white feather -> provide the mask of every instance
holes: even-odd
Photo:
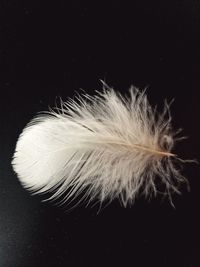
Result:
[[[186,181],[173,164],[177,157],[171,151],[177,138],[171,128],[171,118],[167,103],[162,114],[158,114],[156,109],[152,109],[148,102],[145,92],[131,87],[129,97],[124,97],[119,93],[110,88],[104,83],[104,90],[93,97],[88,95],[78,96],[76,101],[71,99],[61,103],[61,107],[38,116],[31,121],[23,131],[18,140],[12,163],[14,169],[23,185],[30,190],[38,193],[53,191],[51,199],[56,198],[65,193],[64,201],[72,199],[83,192],[89,201],[96,199],[101,202],[118,198],[124,206],[133,203],[138,194],[143,194],[147,197],[158,192],[157,178],[158,176],[164,187],[164,193],[170,197],[172,192],[179,192],[178,187],[180,183]]]

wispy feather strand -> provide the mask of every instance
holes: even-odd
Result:
[[[124,97],[119,93],[110,88],[104,83],[103,90],[92,97],[87,94],[82,96],[78,95],[75,100],[70,99],[66,102],[61,102],[61,107],[39,115],[31,121],[23,131],[18,140],[12,163],[14,169],[23,185],[33,192],[41,193],[49,191],[53,193],[51,199],[56,199],[65,193],[64,201],[69,201],[83,192],[88,201],[98,200],[102,203],[106,200],[111,201],[117,197],[125,207],[128,203],[132,204],[138,195],[142,194],[148,197],[155,195],[159,192],[157,181],[158,176],[164,188],[163,193],[168,195],[170,199],[173,192],[179,193],[179,184],[186,181],[174,164],[178,157],[171,151],[177,138],[177,132],[173,132],[171,126],[171,118],[167,102],[161,115],[149,105],[145,91],[140,91],[134,87],[130,88],[129,95]]]

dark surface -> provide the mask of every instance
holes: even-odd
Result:
[[[150,202],[139,198],[132,208],[123,209],[116,200],[97,215],[98,207],[79,207],[68,213],[50,203],[41,203],[41,197],[31,196],[21,186],[10,165],[11,159],[18,136],[28,121],[38,112],[54,105],[56,97],[60,96],[64,99],[74,94],[75,90],[82,88],[91,93],[102,87],[98,79],[104,79],[108,84],[125,93],[131,83],[142,88],[146,86],[150,102],[162,107],[163,100],[175,98],[172,108],[173,124],[175,128],[181,127],[189,138],[176,146],[176,152],[182,158],[199,159],[200,143],[200,128],[199,124],[200,104],[200,1],[133,1],[132,6],[116,0],[105,4],[94,0],[90,5],[84,1],[60,1],[51,5],[39,4],[40,1],[29,1],[25,4],[14,1],[1,1],[0,16],[0,115],[0,263],[0,267],[53,266],[123,266],[196,267],[200,266],[200,221],[199,217],[200,197],[199,166],[194,164],[184,164],[183,172],[190,182],[191,190],[189,194],[184,187],[182,196],[174,196],[173,199],[176,209],[172,208],[169,202],[158,197]]]

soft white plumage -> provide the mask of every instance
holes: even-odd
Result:
[[[171,119],[168,106],[166,103],[163,113],[159,114],[149,104],[145,92],[131,87],[129,97],[123,97],[118,93],[104,84],[104,90],[93,97],[88,95],[78,96],[76,101],[71,99],[66,102],[62,102],[59,109],[41,114],[32,120],[23,131],[18,140],[12,164],[14,169],[23,185],[31,191],[40,193],[52,190],[52,199],[56,198],[65,193],[65,200],[69,200],[77,196],[81,193],[90,201],[95,199],[101,202],[118,198],[124,206],[134,201],[139,194],[143,194],[148,197],[158,192],[157,177],[161,181],[165,192],[169,197],[172,192],[179,192],[178,185],[185,180],[173,164],[177,156],[171,152],[174,145],[175,135],[171,128]]]

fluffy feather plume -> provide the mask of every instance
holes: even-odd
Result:
[[[125,207],[128,203],[132,204],[139,194],[143,194],[148,197],[159,192],[158,184],[162,184],[163,193],[170,197],[173,192],[179,192],[179,183],[186,181],[174,164],[177,158],[171,151],[177,138],[171,128],[171,118],[167,103],[161,115],[149,105],[145,91],[140,91],[134,87],[130,88],[128,97],[124,97],[119,93],[110,88],[104,83],[103,91],[98,93],[94,96],[87,95],[77,96],[76,100],[70,99],[66,102],[61,102],[60,108],[39,115],[30,122],[23,131],[18,140],[12,163],[14,169],[23,185],[33,192],[40,193],[51,191],[52,195],[51,199],[56,199],[64,193],[63,201],[69,201],[82,193],[87,201],[96,200],[102,202],[106,200],[110,201],[117,197]]]

